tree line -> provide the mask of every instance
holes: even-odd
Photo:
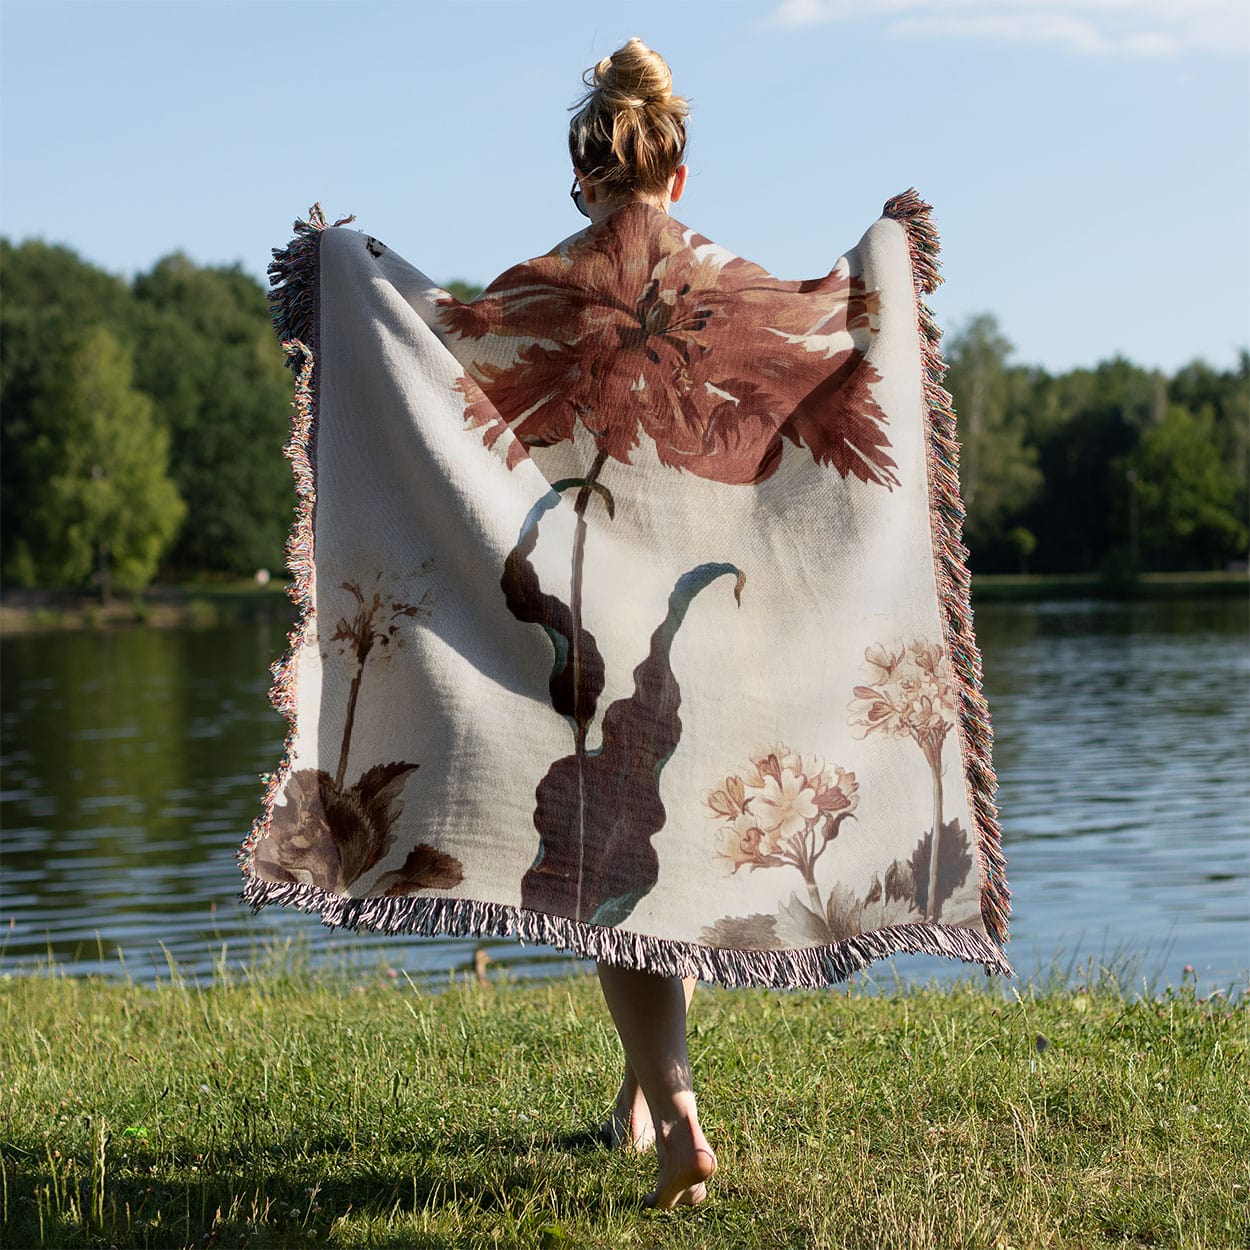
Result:
[[[205,267],[173,254],[130,282],[104,272],[64,247],[0,239],[0,579],[7,585],[140,589],[154,578],[246,575],[279,567],[294,502],[290,471],[279,452],[287,437],[292,382],[272,333],[263,286],[239,267]],[[1100,572],[1218,568],[1245,557],[1250,491],[1250,355],[1243,351],[1236,369],[1219,371],[1197,360],[1169,377],[1119,359],[1057,375],[1012,361],[1012,346],[989,315],[976,318],[947,340],[945,348],[963,443],[961,472],[968,515],[965,531],[975,571]],[[468,299],[476,289],[455,283],[454,293]]]
[[[1081,572],[1123,577],[1138,572],[1218,569],[1246,558],[1250,504],[1250,353],[1242,349],[1236,368],[1221,371],[1195,360],[1169,377],[1118,358],[1058,375],[1011,361],[1013,350],[992,316],[982,314],[946,341],[947,385],[955,400],[962,446],[961,483],[968,514],[965,529],[974,571]]]

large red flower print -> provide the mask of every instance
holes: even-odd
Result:
[[[762,481],[777,469],[784,436],[845,476],[889,486],[897,483],[881,410],[870,391],[878,376],[864,355],[876,325],[877,297],[858,279],[838,270],[815,282],[782,282],[747,261],[729,255],[650,205],[634,203],[580,234],[567,247],[507,271],[469,305],[447,298],[440,307],[441,329],[468,372],[459,385],[466,395],[466,421],[493,447],[508,425],[518,437],[507,458],[510,468],[531,448],[571,439],[578,422],[592,434],[600,451],[626,464],[645,433],[662,463],[718,482],[742,484]]]

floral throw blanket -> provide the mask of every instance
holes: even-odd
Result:
[[[893,952],[924,952],[974,961],[1003,974],[1008,901],[993,793],[991,740],[969,607],[953,413],[941,381],[938,332],[920,298],[938,282],[929,207],[908,191],[822,279],[782,282],[648,205],[635,202],[499,278],[470,303],[460,303],[373,237],[328,225],[317,208],[273,263],[275,321],[298,376],[291,455],[300,503],[288,552],[300,617],[275,679],[274,702],[291,719],[286,751],[242,854],[246,901],[316,910],[327,924],[396,932],[511,935],[627,966],[736,984],[822,985]]]

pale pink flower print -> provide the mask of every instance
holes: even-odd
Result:
[[[934,811],[928,885],[929,919],[938,920],[937,878],[942,821],[942,754],[946,737],[955,723],[956,693],[942,645],[920,638],[896,651],[875,643],[864,650],[872,684],[856,686],[849,710],[849,724],[860,738],[874,733],[896,739],[912,738],[922,751],[933,776]]]
[[[803,757],[780,744],[756,753],[742,772],[730,774],[719,787],[706,793],[703,800],[711,817],[722,822],[717,834],[717,852],[732,873],[744,866],[754,868],[790,865],[798,869],[814,890],[814,865],[845,819],[852,815],[858,803],[858,788],[854,774],[836,766],[827,767],[817,756]]]
[[[805,776],[783,767],[779,778],[770,775],[765,778],[763,787],[754,798],[753,811],[761,827],[774,836],[774,840],[785,840],[803,831],[819,814],[815,801],[815,792]]]

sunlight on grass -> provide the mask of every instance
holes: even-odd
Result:
[[[176,972],[157,988],[47,974],[0,980],[3,1244],[15,1246],[554,1246],[1085,1247],[1103,1245],[1225,1247],[1245,1244],[1250,1210],[1250,1073],[1245,995],[1198,995],[1192,977],[1152,995],[1128,992],[1120,970],[1102,967],[1003,993],[994,983],[906,989],[877,985],[812,993],[699,990],[691,1012],[691,1046],[706,1126],[722,1163],[705,1208],[657,1216],[638,1207],[655,1163],[608,1152],[592,1139],[620,1072],[615,1037],[591,977],[523,985],[452,978],[435,994],[378,963],[308,971],[306,953],[277,943],[246,965],[223,955],[212,984],[191,985]]]

